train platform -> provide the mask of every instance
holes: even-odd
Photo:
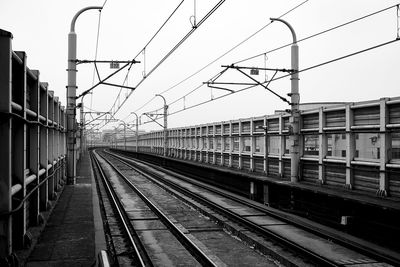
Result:
[[[78,162],[77,169],[77,177],[75,185],[65,185],[64,189],[56,204],[38,241],[26,262],[26,266],[30,267],[43,266],[95,266],[96,262],[96,256],[101,249],[106,249],[106,245],[98,200],[96,185],[92,175],[89,154],[86,152]]]

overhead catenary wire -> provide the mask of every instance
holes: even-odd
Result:
[[[127,73],[125,77],[123,85],[124,85],[128,78],[129,73],[132,66],[135,61],[135,60],[145,49],[155,38],[159,33],[161,30],[167,23],[176,12],[182,4],[185,1],[183,0],[178,4],[178,5],[173,11],[159,28],[156,32],[145,45],[132,60],[130,65],[129,65]],[[122,86],[118,95],[118,96],[114,102],[114,105],[109,109],[112,110],[113,110],[115,103],[117,102],[121,92]],[[85,91],[85,93],[90,92],[95,86],[91,85],[93,86],[89,89]],[[96,57],[97,55],[98,37],[97,37],[96,48]],[[107,2],[107,0],[104,1],[103,8]],[[93,74],[93,82],[94,80],[94,72]],[[99,29],[98,31],[98,35],[99,37]],[[129,93],[129,95],[126,99],[131,95]],[[112,73],[115,74],[116,72]],[[100,26],[100,21],[99,24]]]
[[[400,41],[400,38],[395,38],[397,39],[392,40],[361,50],[330,60],[311,66],[297,71],[297,73],[305,72],[313,69],[345,59],[354,56],[373,50],[393,43]],[[200,106],[219,99],[238,93],[251,89],[259,85],[257,84],[250,86],[240,89],[228,94],[222,95],[212,99],[206,100],[202,102],[190,106],[186,106],[184,107],[186,108],[171,112],[168,114],[169,116]],[[290,76],[290,74],[286,74],[276,78],[274,78],[267,82],[275,81],[289,76]],[[164,117],[162,116],[158,118],[156,119],[160,119]],[[185,97],[186,96],[182,96],[179,100]],[[175,100],[173,103],[177,102],[178,100]],[[167,104],[170,106],[173,104]],[[194,90],[190,91],[193,92]]]
[[[250,35],[240,42],[228,50],[218,57],[213,60],[209,63],[204,66],[197,71],[187,77],[181,81],[165,90],[159,94],[163,94],[178,86],[189,79],[196,75],[214,63],[234,50],[238,47],[245,43],[263,30],[268,27],[271,23],[270,21],[269,23],[263,26],[255,32]],[[278,17],[280,18],[288,14],[298,8],[310,0],[306,0],[294,7],[289,10],[280,16]]]
[[[99,37],[100,33],[101,17],[101,10],[99,10],[99,14],[97,30],[96,44],[95,49],[95,60],[97,60],[98,51]],[[92,82],[92,87],[94,84],[96,70],[96,66],[94,65],[93,69]],[[90,106],[92,109],[93,98],[93,94],[91,94],[90,102]],[[106,0],[103,5],[103,9],[107,1],[108,0]]]
[[[136,59],[144,50],[145,52],[146,47],[151,43],[168,22],[176,12],[183,3],[186,0],[182,0],[178,5],[168,17],[159,28],[155,33],[144,46],[137,54],[133,59],[132,61]],[[128,69],[129,71],[131,68],[132,64],[131,64]]]
[[[271,25],[271,22],[270,22],[265,25],[264,25],[256,31],[229,49],[221,55],[216,58],[202,67],[201,68],[185,78],[172,86],[161,92],[158,94],[163,94],[175,88],[188,80],[201,72],[222,58],[237,48],[245,43],[270,25]],[[310,0],[306,0],[290,9],[277,18],[281,18],[285,16],[293,11],[297,9]],[[135,111],[139,111],[153,100],[154,100],[154,96],[145,104],[137,109]]]
[[[120,96],[122,91],[122,87],[121,87],[118,94],[117,98],[115,100],[113,105],[111,106],[113,107],[115,106]],[[124,86],[128,79],[128,73],[125,77],[124,81],[122,85]]]
[[[340,28],[354,23],[386,11],[398,6],[398,3],[397,5],[393,5],[379,10],[360,17],[335,26],[319,32],[308,36],[297,40],[297,44],[304,41],[318,36],[329,32]],[[293,43],[289,43],[285,45],[284,45],[253,56],[243,59],[233,63],[233,64],[237,64],[268,54],[279,50],[290,46]]]
[[[322,31],[308,36],[297,41],[298,43],[312,38],[345,26],[350,24],[367,18],[378,14],[396,7],[397,9],[398,5],[393,5],[379,10],[357,18],[344,23],[338,25]],[[289,43],[289,44],[275,48],[266,52],[259,54],[255,56],[238,61],[232,64],[234,65],[248,60],[253,59],[261,55],[265,57],[269,53],[271,53],[289,46],[293,43]],[[177,99],[170,104],[171,105],[177,102],[193,93],[202,87],[201,85],[192,90],[181,97]],[[272,79],[271,81],[278,80],[290,76],[290,74],[285,75]],[[215,80],[215,77],[220,77],[221,72],[210,79],[211,80]],[[258,85],[256,85],[243,89],[246,90],[250,89]],[[330,63],[328,62],[324,62],[321,66]],[[340,58],[332,61],[331,63],[335,61],[340,60]],[[348,55],[343,58],[345,58],[353,55]],[[313,66],[309,68],[314,68],[318,66]],[[373,49],[372,47],[366,51]],[[305,71],[305,69],[298,72]],[[227,96],[230,94],[225,95],[223,96]],[[240,90],[239,92],[244,91]],[[210,101],[206,102],[207,103]]]
[[[134,87],[137,88],[144,82],[144,80],[150,76],[165,60],[173,54],[173,52],[177,50],[190,36],[214,13],[225,1],[226,0],[220,0],[201,20],[197,23],[197,27],[195,28],[191,28],[191,30],[173,47],[156,65],[147,73],[146,78],[142,78]],[[135,90],[132,90],[128,95],[117,108],[113,112],[115,115],[125,103]],[[114,108],[112,107],[110,110]]]
[[[329,64],[341,60],[375,49],[396,42],[399,38],[399,31],[398,29],[396,40],[388,41],[356,52],[337,58],[324,62],[314,65],[298,71],[299,72],[303,72]],[[341,24],[336,26],[320,32],[309,36],[302,39],[298,40],[298,42],[304,41],[323,34],[345,26],[355,22],[388,10],[394,7],[398,9],[398,5],[394,5],[389,7],[388,7],[369,14],[347,22]],[[173,115],[180,112],[202,105],[227,96],[231,94],[225,95],[190,106],[185,105],[184,109],[175,111],[168,114]],[[291,43],[284,46],[280,47],[274,49],[260,54],[253,57],[242,60],[235,63],[239,63],[247,60],[252,59],[258,56],[265,55],[291,45]],[[177,99],[168,105],[171,105],[186,97],[195,91],[203,86],[203,85],[198,86],[189,93],[184,95],[183,97]],[[235,91],[237,93],[250,89],[256,86],[256,85],[245,88]],[[290,75],[284,75],[271,80],[275,81],[289,76]],[[161,117],[157,119],[161,119]],[[399,27],[396,28],[399,29]]]

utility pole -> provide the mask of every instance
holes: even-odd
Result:
[[[124,127],[124,149],[126,152],[126,123],[124,121],[120,120],[122,123]]]
[[[103,8],[99,6],[91,6],[82,9],[76,13],[71,22],[70,31],[68,35],[68,66],[67,70],[68,76],[67,93],[67,105],[66,109],[67,123],[67,184],[73,185],[76,181],[76,130],[77,132],[76,123],[76,91],[77,87],[76,82],[76,65],[77,43],[77,36],[75,32],[75,25],[76,21],[80,14],[88,10],[95,9],[101,10]]]
[[[138,122],[139,118],[137,114],[135,112],[131,112],[132,115],[133,113],[136,117],[136,152],[138,152],[138,134],[139,136],[138,129]]]
[[[82,100],[80,104],[79,103],[80,111],[80,125],[81,123],[80,132],[80,147],[81,157],[83,156],[84,150],[85,149],[84,146],[85,144],[84,139],[85,141],[84,132],[85,123],[84,120],[84,116],[83,97]]]
[[[299,87],[299,76],[298,72],[299,66],[299,55],[297,42],[297,38],[294,30],[291,25],[287,22],[281,19],[275,18],[271,18],[271,21],[279,21],[285,24],[290,30],[293,38],[293,42],[291,48],[291,70],[292,68],[291,77],[291,93],[287,95],[291,96],[291,114],[290,121],[292,128],[290,132],[291,141],[291,182],[298,182],[299,172],[300,149],[299,140],[300,131],[299,127],[300,113],[299,106],[300,102]]]
[[[163,99],[164,103],[164,115],[163,113],[164,119],[164,123],[163,127],[164,135],[164,143],[163,156],[165,157],[167,156],[168,142],[167,122],[167,117],[168,105],[166,104],[166,100],[162,95],[158,94],[156,94],[156,96],[160,96]]]

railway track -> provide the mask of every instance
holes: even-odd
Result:
[[[115,212],[113,213],[120,224],[120,227],[126,236],[125,241],[129,247],[133,249],[130,254],[130,258],[132,258],[131,264],[134,266],[153,266],[152,255],[149,255],[141,239],[132,225],[130,217],[125,208],[121,200],[120,201],[121,196],[108,177],[101,161],[107,159],[100,159],[96,153],[94,157],[92,157],[95,167],[98,171],[98,175],[102,182]],[[190,254],[194,258],[191,260],[187,260],[188,254],[185,255],[185,262],[189,262],[191,265],[214,266],[218,266],[215,262],[202,251],[202,249],[192,242],[182,230],[178,228],[174,222],[170,220],[166,214],[165,214],[127,178],[114,166],[109,164],[118,175],[114,176],[113,179],[118,179],[120,183],[124,183],[133,190],[136,195],[142,200],[142,210],[143,208],[143,203],[148,209],[152,211],[152,216],[155,215],[169,231]]]
[[[98,158],[92,154],[91,157],[92,162],[96,175],[97,179],[99,179],[108,197],[109,203],[113,207],[113,211],[112,216],[115,216],[116,220],[118,220],[121,229],[123,233],[126,237],[126,244],[135,251],[132,254],[132,259],[136,266],[151,266],[151,262],[148,257],[143,246],[138,237],[129,225],[127,217],[122,205],[119,200],[117,195],[113,189],[110,183],[107,179],[105,174],[102,168]]]
[[[289,216],[285,213],[270,209],[259,204],[253,203],[247,199],[235,196],[230,193],[191,179],[178,174],[163,170],[156,166],[147,167],[142,163],[134,162],[130,159],[124,156],[113,154],[114,157],[124,162],[126,165],[164,187],[167,191],[177,191],[206,206],[256,233],[265,237],[272,238],[281,245],[285,245],[292,250],[311,260],[314,264],[326,266],[342,266],[358,264],[372,264],[386,266],[399,264],[398,254],[394,252],[385,250],[372,244],[341,234],[333,230],[327,231],[326,227],[318,226],[312,223],[307,223],[306,220],[293,216]],[[247,209],[248,214],[242,214]],[[174,188],[172,190],[166,188],[168,187]],[[263,246],[258,243],[257,246]],[[229,206],[225,204],[229,202]]]

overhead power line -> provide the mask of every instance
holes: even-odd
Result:
[[[196,27],[192,27],[190,31],[168,52],[147,74],[147,75],[140,80],[134,87],[137,88],[143,83],[145,79],[149,77],[168,57],[172,55],[174,51],[176,51],[191,35],[192,34],[216,11],[225,1],[226,0],[220,0],[199,22],[197,22]],[[133,89],[124,100],[118,106],[118,107],[114,109],[115,106],[111,107],[110,111],[113,111],[113,115],[117,113],[120,109],[123,106],[134,91]]]
[[[142,50],[136,55],[132,61],[130,61],[130,64],[127,64],[110,75],[105,79],[94,85],[94,78],[96,67],[97,66],[94,66],[93,75],[93,83],[91,88],[83,92],[79,97],[83,96],[88,93],[100,84],[101,84],[106,80],[121,70],[129,65],[127,73],[123,83],[120,87],[120,91],[113,105],[110,110],[112,110],[117,102],[121,93],[121,91],[127,81],[130,70],[133,64],[137,62],[136,59],[149,44],[151,43],[161,30],[171,18],[182,4],[185,0],[182,0],[174,10],[164,22],[161,26],[146,44]],[[98,43],[99,39],[100,25],[100,15],[99,17],[98,28],[95,55],[95,59],[97,60]],[[103,8],[107,2],[107,0],[105,0],[104,4],[103,2]],[[92,105],[92,99],[91,101],[91,107]]]
[[[320,35],[326,33],[353,23],[367,18],[378,14],[391,9],[398,7],[398,3],[397,5],[393,5],[388,7],[371,13],[349,21],[338,25],[317,33],[301,39],[296,42],[304,41]],[[395,40],[376,46],[378,47],[373,47],[363,50],[329,61],[298,71],[300,72],[305,71],[321,66],[349,57],[383,46],[391,43],[397,41]],[[243,62],[247,60],[253,59],[259,56],[274,52],[278,50],[291,45],[291,42],[289,44],[279,47],[246,59],[235,62],[233,65]],[[199,89],[204,85],[200,85],[184,95],[170,103],[169,106],[185,98]],[[250,89],[256,86],[258,86],[255,84],[248,87],[235,91],[235,93]],[[290,76],[290,75],[284,75],[270,80],[269,82],[274,81]],[[207,101],[201,104],[205,104],[214,100],[230,95],[231,94],[227,94]],[[214,76],[211,80],[215,80],[215,78],[221,75],[226,69]],[[185,110],[190,107],[183,109]]]
[[[298,73],[305,72],[329,64],[348,58],[354,56],[379,48],[396,42],[400,40],[400,38],[396,38],[396,39],[389,41],[361,50],[330,60],[299,70]],[[235,91],[231,93],[219,96],[215,98],[211,99],[192,105],[176,111],[169,113],[169,116],[200,106],[219,99],[241,92],[251,89],[259,85],[255,84]],[[290,74],[286,74],[268,81],[266,82],[271,82],[290,76]],[[170,106],[178,101],[185,98],[185,96],[176,100],[170,104],[167,104]],[[196,87],[196,91],[197,89],[200,87]],[[190,91],[194,93],[194,90]],[[164,118],[161,117],[157,119]]]
[[[398,4],[379,10],[352,20],[346,22],[330,28],[319,32],[308,36],[301,39],[297,40],[297,43],[310,39],[329,32],[343,27],[349,25],[367,18],[378,14],[389,10],[393,8],[398,6]],[[290,46],[293,43],[288,43],[288,44],[275,48],[259,54],[240,60],[232,64],[237,64],[268,54],[279,50]]]
[[[172,17],[183,3],[185,1],[183,0],[182,0],[169,16],[163,23],[156,32],[149,40],[144,46],[137,54],[133,59],[134,61],[139,56],[154,39],[162,29]],[[132,65],[130,65],[128,69],[129,70],[131,69]]]
[[[97,33],[96,42],[95,51],[95,55],[94,59],[97,60],[98,51],[99,37],[100,33],[101,17],[101,10],[99,10],[99,15],[98,22]],[[95,65],[93,68],[92,82],[92,86],[94,85],[95,73]],[[92,108],[93,96],[93,94],[91,94],[90,105],[91,109]],[[108,0],[106,0],[103,5],[103,9],[107,1]]]
[[[222,54],[193,73],[177,83],[163,91],[159,94],[163,94],[175,88],[188,80],[201,72],[234,50],[245,43],[263,30],[268,27],[271,23],[272,22],[269,22],[247,37]],[[306,0],[292,8],[287,11],[277,18],[281,18],[285,16],[293,11],[297,9],[310,0]],[[151,102],[156,97],[153,97],[147,102],[143,105],[134,111],[136,112],[140,110]]]

